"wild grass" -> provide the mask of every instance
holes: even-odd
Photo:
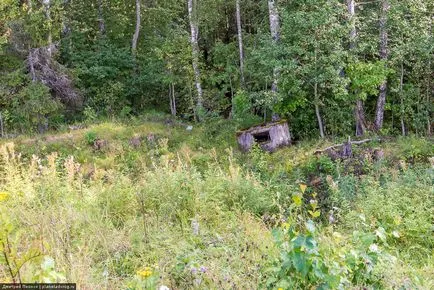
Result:
[[[317,158],[311,154],[324,144],[316,141],[304,142],[271,154],[255,149],[249,154],[241,154],[235,149],[233,140],[234,124],[213,123],[187,130],[183,124],[167,125],[156,121],[136,122],[130,124],[106,122],[71,132],[34,138],[22,138],[1,145],[0,218],[0,281],[66,281],[78,283],[80,289],[154,289],[164,284],[171,289],[236,289],[279,288],[288,289],[337,285],[342,288],[429,289],[434,286],[433,278],[433,168],[426,162],[432,153],[429,140],[413,140],[384,143],[385,159],[380,161],[365,161],[358,176],[350,165],[323,157]],[[287,255],[299,259],[298,250],[275,242],[272,233],[278,231],[296,239],[302,235],[316,240],[318,254],[302,250],[305,268],[296,263],[290,267],[281,259]],[[86,138],[90,131],[97,139],[108,141],[102,148],[96,148]],[[309,213],[313,204],[317,204],[320,216]],[[139,137],[141,144],[133,147],[130,139]],[[313,271],[318,262],[324,265],[319,274]],[[313,234],[309,225],[312,219],[317,230]],[[300,184],[307,184],[307,188],[300,192]],[[292,275],[280,277],[288,269]]]

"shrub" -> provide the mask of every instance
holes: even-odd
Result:
[[[86,132],[84,137],[87,144],[90,145],[94,145],[95,141],[98,139],[97,136],[96,132],[92,131],[87,131],[89,132]]]
[[[408,137],[399,138],[397,143],[398,147],[398,155],[400,158],[411,162],[422,161],[426,162],[430,156],[432,157],[434,150],[434,145],[431,141],[424,138],[413,136]]]
[[[301,193],[294,193],[293,198],[292,213],[281,226],[273,231],[274,237],[280,252],[280,257],[268,270],[268,278],[265,285],[269,289],[346,289],[353,285],[379,285],[380,281],[374,270],[381,259],[382,254],[379,246],[383,237],[370,232],[354,231],[352,237],[345,237],[338,232],[332,230],[320,232],[314,221],[319,215],[316,199],[311,199],[307,207],[311,208],[307,215],[302,212],[303,195],[306,189],[305,185],[300,185]]]

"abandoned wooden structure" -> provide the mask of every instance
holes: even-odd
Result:
[[[289,145],[291,141],[291,138],[288,125],[285,120],[281,120],[281,121],[269,123],[252,127],[248,129],[237,132],[238,143],[241,149],[246,152],[250,150],[255,142],[264,150],[271,152],[275,151],[276,149],[280,147]]]

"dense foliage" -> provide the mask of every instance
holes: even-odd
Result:
[[[74,282],[81,289],[402,289],[434,289],[434,151],[432,135],[434,76],[433,0],[381,0],[367,1],[343,0],[24,0],[0,0],[0,282]],[[294,143],[271,154],[254,145],[251,151],[242,153],[236,147],[235,132],[256,123],[287,119]],[[352,136],[373,135],[355,145],[349,155],[320,149]]]
[[[138,114],[151,108],[166,111],[187,118],[200,120],[218,115],[227,117],[242,109],[245,113],[267,119],[275,112],[288,119],[296,136],[337,135],[353,133],[355,125],[354,111],[357,99],[363,103],[367,129],[386,133],[407,134],[411,132],[423,135],[431,134],[433,84],[432,80],[434,47],[432,28],[433,7],[432,0],[401,1],[389,0],[361,2],[349,0],[318,1],[304,0],[291,1],[211,0],[120,1],[106,0],[62,1],[58,0],[24,1],[4,0],[0,5],[0,69],[1,75],[0,106],[6,132],[37,130],[45,122],[52,127],[66,119],[72,121],[91,115],[98,117]],[[83,105],[72,110],[58,95],[53,87],[45,90],[46,82],[35,86],[30,82],[32,70],[28,63],[23,64],[31,49],[56,44],[60,50],[52,56],[63,66],[84,100]],[[270,37],[271,4],[277,7],[278,35]],[[190,25],[197,25],[197,47],[191,41]],[[384,87],[387,91],[383,107],[379,96]],[[35,105],[31,109],[18,105],[27,100]],[[377,112],[384,118],[377,127]],[[187,4],[192,1],[192,14],[188,13]],[[355,7],[353,15],[349,10],[351,3]],[[201,84],[201,92],[197,91],[197,83]],[[50,92],[54,101],[47,101]],[[237,2],[239,9],[239,18],[236,12]]]

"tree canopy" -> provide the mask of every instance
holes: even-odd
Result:
[[[362,2],[354,1],[272,0],[267,1],[239,0],[227,1],[217,0],[139,0],[133,1],[99,0],[70,1],[66,0],[23,1],[5,0],[0,4],[0,110],[8,131],[32,131],[44,122],[53,127],[54,123],[83,118],[85,112],[100,116],[122,116],[141,113],[150,109],[165,111],[198,121],[217,116],[237,118],[235,112],[267,120],[275,113],[288,120],[297,137],[353,134],[357,125],[361,134],[368,130],[400,134],[431,134],[433,82],[433,2],[425,0],[404,1],[386,0]],[[74,90],[62,91],[54,83],[34,76],[31,52],[46,47],[50,54],[41,62],[51,62],[52,78],[67,78]],[[80,99],[79,106],[66,102],[64,95],[73,92]],[[57,47],[52,55],[50,46]]]

